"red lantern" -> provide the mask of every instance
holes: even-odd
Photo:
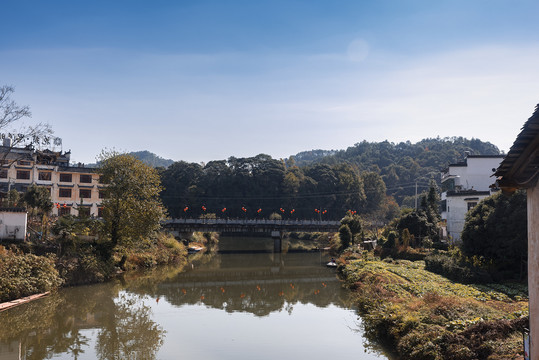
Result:
[[[226,207],[222,209],[223,214],[225,212],[226,212]]]
[[[185,212],[190,208],[186,207],[182,210]]]
[[[262,210],[260,207],[257,211],[257,213],[260,213]]]
[[[202,206],[202,210],[205,212],[207,209],[205,206]]]

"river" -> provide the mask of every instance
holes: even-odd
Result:
[[[122,279],[104,284],[63,289],[48,297],[0,313],[0,360],[15,359],[232,359],[362,359],[388,359],[363,337],[360,319],[349,304],[349,292],[341,287],[334,270],[325,266],[329,256],[317,252],[273,254],[251,245],[259,243],[263,248],[269,243],[263,239],[250,239],[250,253],[236,253],[229,244],[248,240],[227,240],[223,237],[221,246],[226,252],[212,255],[202,254],[191,255],[192,264],[184,272],[171,266],[137,274],[126,274]]]

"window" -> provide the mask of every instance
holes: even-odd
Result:
[[[87,174],[81,174],[80,177],[80,183],[91,183],[92,181],[92,176]]]
[[[26,160],[18,160],[17,163],[19,165],[26,166],[30,166],[31,164],[31,162]]]
[[[59,191],[59,197],[62,197],[67,198],[71,197],[72,192],[70,188],[60,188]]]
[[[103,209],[104,208],[100,207],[98,209],[98,217],[101,217],[99,218],[103,217]]]
[[[16,178],[18,179],[29,180],[30,178],[30,171],[23,170],[19,170],[18,169]]]
[[[79,206],[78,209],[78,213],[79,217],[89,217],[90,215],[90,209],[89,207],[85,207]]]
[[[3,160],[0,160],[0,165],[10,165],[10,161],[5,159],[1,159]]]
[[[51,181],[51,172],[39,172],[38,175],[38,179],[40,180],[47,181]]]
[[[80,188],[79,193],[80,198],[91,198],[91,190],[89,189],[81,189]]]
[[[99,197],[100,199],[104,199],[106,195],[105,190],[99,190]]]
[[[7,178],[8,176],[8,170],[6,169],[1,169],[0,172],[0,178]]]
[[[467,209],[468,211],[477,205],[477,202],[468,202],[467,205]]]
[[[60,175],[60,182],[72,182],[72,174],[62,173]]]
[[[58,215],[60,216],[69,215],[71,212],[71,207],[69,206],[61,206],[58,211]]]

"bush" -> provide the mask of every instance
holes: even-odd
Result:
[[[464,262],[455,255],[452,256],[446,253],[436,253],[425,257],[425,269],[446,277],[453,280],[466,283],[486,283],[492,280],[488,274],[484,271]]]
[[[61,286],[63,282],[54,266],[55,260],[55,256],[38,256],[31,254],[17,254],[11,251],[7,251],[0,245],[0,302],[8,301],[34,294],[55,290]]]

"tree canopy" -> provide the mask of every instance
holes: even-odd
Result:
[[[527,257],[527,220],[526,195],[524,191],[519,191],[509,197],[500,193],[484,199],[476,206],[468,212],[461,238],[463,243],[462,248],[465,255],[483,257],[492,262],[495,268],[501,271],[519,272]]]
[[[99,171],[101,183],[105,184],[105,197],[102,203],[103,209],[104,228],[110,240],[109,254],[116,245],[129,246],[131,241],[136,241],[147,236],[160,227],[160,220],[164,218],[165,213],[158,194],[162,190],[158,171],[130,155],[111,152],[105,152],[101,155]]]
[[[367,196],[363,175],[353,165],[342,163],[333,165],[325,164],[315,164],[301,168],[281,160],[273,159],[269,155],[262,154],[249,158],[238,158],[232,157],[227,160],[211,161],[205,165],[183,162],[176,162],[167,168],[160,170],[164,188],[162,199],[172,217],[192,216],[197,217],[207,212],[215,213],[221,217],[267,217],[273,213],[278,213],[285,219],[329,219],[340,220],[349,209],[361,213],[371,211],[386,200],[384,184],[379,175],[366,173],[369,181]]]

